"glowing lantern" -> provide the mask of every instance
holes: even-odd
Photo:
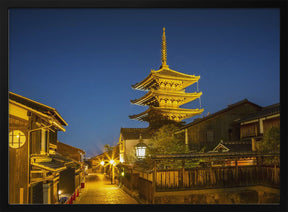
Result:
[[[136,155],[138,159],[142,159],[145,158],[146,154],[146,150],[147,146],[145,143],[143,143],[142,135],[140,134],[139,138],[139,142],[136,146],[135,144],[136,154]]]

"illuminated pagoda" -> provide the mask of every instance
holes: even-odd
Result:
[[[163,28],[162,43],[162,64],[159,70],[151,70],[150,74],[145,79],[138,83],[131,85],[133,89],[148,91],[145,95],[140,98],[131,101],[131,103],[142,106],[150,106],[147,110],[139,114],[128,116],[132,119],[149,122],[149,127],[155,127],[160,126],[164,123],[173,122],[180,122],[185,119],[201,114],[204,110],[199,108],[193,109],[180,108],[180,106],[197,99],[202,95],[202,92],[186,93],[185,88],[195,83],[198,83],[200,76],[184,74],[171,69],[167,64],[167,50],[166,43],[165,28]]]

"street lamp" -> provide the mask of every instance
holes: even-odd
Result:
[[[147,145],[143,142],[142,135],[143,134],[140,134],[139,138],[139,142],[136,146],[135,144],[136,154],[136,155],[139,160],[144,159],[146,155],[146,151]]]
[[[114,184],[114,167],[116,164],[112,158],[109,162],[112,170],[112,175],[111,184]]]

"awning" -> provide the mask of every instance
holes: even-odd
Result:
[[[43,169],[54,172],[58,172],[66,169],[66,166],[61,162],[54,160],[52,160],[48,162],[35,162],[30,165],[32,165],[37,167]]]
[[[68,158],[63,156],[60,154],[56,152],[56,154],[51,154],[48,156],[54,160],[61,162],[65,164],[70,163],[72,163],[72,160]]]

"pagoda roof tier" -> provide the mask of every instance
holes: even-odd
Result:
[[[160,101],[163,99],[173,99],[173,97],[177,101],[177,106],[179,106],[185,104],[194,100],[198,98],[202,95],[202,92],[187,93],[183,92],[174,92],[176,91],[171,92],[163,90],[154,90],[152,89],[146,94],[140,98],[133,100],[129,101],[133,104],[141,105],[142,106],[151,105],[158,106],[159,106]],[[155,105],[155,102],[157,102],[157,104]]]
[[[160,83],[158,79],[162,79],[174,81],[181,81],[182,85],[175,89],[180,90],[181,90],[193,84],[199,80],[201,76],[190,75],[181,73],[173,70],[167,67],[164,67],[160,69],[155,71],[156,70],[151,70],[150,74],[143,80],[140,82],[133,85],[132,84],[132,88],[139,90],[149,90],[152,88],[156,89],[158,88]]]
[[[201,114],[204,110],[205,109],[193,109],[177,108],[173,108],[155,107],[150,107],[150,108],[140,114],[134,115],[129,116],[130,119],[134,119],[140,121],[145,121],[150,122],[151,120],[155,120],[154,121],[158,119],[161,120],[168,120],[181,121],[184,119],[190,118],[197,115]]]

